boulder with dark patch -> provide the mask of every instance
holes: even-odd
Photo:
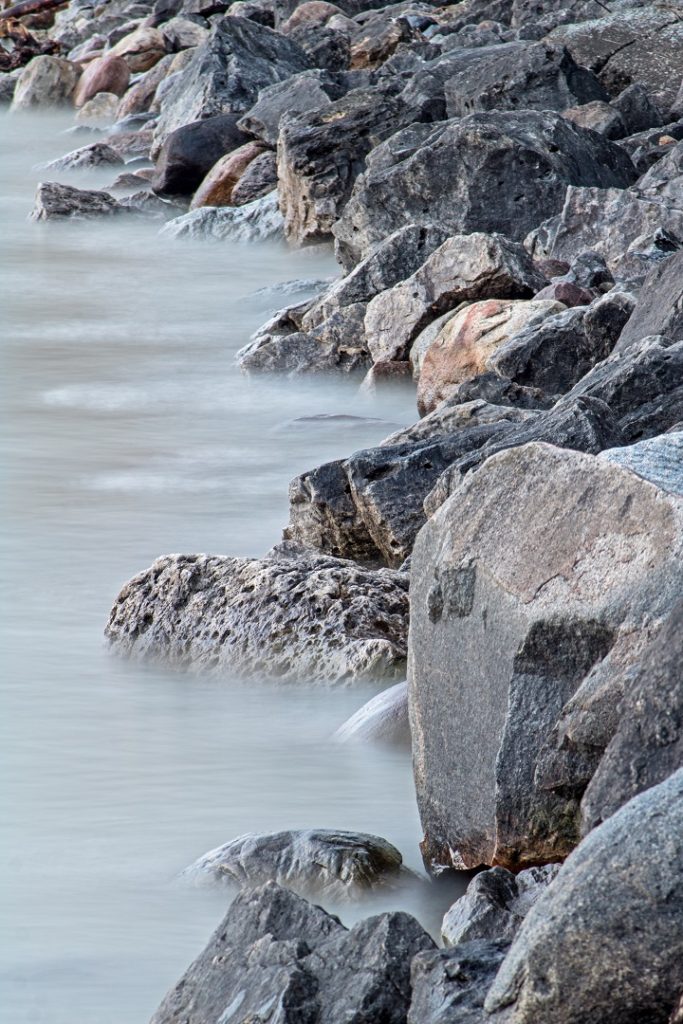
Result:
[[[506,941],[477,940],[463,943],[456,948],[427,951],[417,954],[412,962],[411,977],[413,994],[406,1024],[487,1024],[489,1019],[484,1009],[485,997],[510,945]]]
[[[234,114],[224,114],[187,124],[171,133],[166,140],[158,156],[152,187],[159,195],[190,195],[198,188],[205,176],[222,156],[246,144],[250,140],[237,126],[238,116]]]

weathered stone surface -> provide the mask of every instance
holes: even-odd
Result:
[[[13,95],[11,110],[17,111],[66,105],[70,103],[80,76],[80,69],[77,65],[58,57],[43,55],[33,58],[25,67],[17,79]]]
[[[407,576],[385,570],[373,572],[330,558],[275,559],[262,561],[212,556],[177,556],[165,556],[126,584],[113,607],[106,634],[112,648],[123,655],[161,660],[180,667],[274,677],[284,679],[316,679],[329,683],[350,682],[365,678],[396,678],[404,670],[407,623]]]
[[[183,872],[184,876],[200,881],[205,880],[229,883],[244,888],[272,881],[301,895],[322,896],[332,899],[354,899],[376,887],[396,885],[409,873],[402,867],[402,857],[397,849],[381,838],[362,833],[321,829],[243,835],[205,854]]]
[[[104,143],[96,142],[73,151],[46,164],[44,170],[78,170],[110,166],[115,167],[124,165],[124,161],[118,153],[110,146]]]
[[[334,738],[342,742],[383,741],[390,741],[394,743],[410,744],[408,709],[407,682],[402,681],[384,690],[365,704],[335,731]]]
[[[482,399],[468,400],[459,396],[454,400],[445,400],[436,409],[408,427],[401,428],[382,441],[381,448],[405,442],[415,442],[454,433],[462,428],[497,423],[504,421],[510,424],[525,422],[533,419],[535,413],[523,408],[514,408],[508,405],[490,403]]]
[[[136,30],[120,39],[110,51],[112,56],[121,57],[132,73],[145,72],[155,65],[166,54],[166,41],[163,35],[158,29],[147,26],[140,26]]]
[[[559,318],[553,315],[562,311],[565,307],[553,301],[491,300],[471,303],[450,319],[426,352],[423,358],[417,393],[418,409],[422,415],[431,411],[461,383],[491,369],[490,358],[502,346],[526,327],[533,328],[550,316],[555,323]],[[513,372],[509,377],[517,379]]]
[[[489,372],[479,376],[456,387],[450,399],[446,400],[443,405],[466,403],[474,401],[482,401],[496,405],[508,406],[520,410],[540,410],[550,408],[556,400],[537,389],[524,387],[510,380]]]
[[[683,207],[679,210],[665,206],[654,198],[638,194],[633,190],[569,187],[561,212],[546,221],[530,233],[525,243],[535,260],[551,258],[570,261],[586,250],[594,251],[603,257],[614,276],[625,280],[642,278],[651,266],[650,259],[665,256],[667,251],[657,250],[663,230],[679,239],[683,246]]]
[[[634,310],[621,334],[616,348],[617,352],[625,352],[648,336],[659,335],[667,342],[683,341],[683,250],[656,264],[649,273],[644,283]]]
[[[614,109],[619,112],[627,130],[625,134],[630,135],[656,128],[664,124],[666,119],[664,115],[657,105],[653,103],[646,89],[640,83],[634,83],[623,90],[613,102]]]
[[[89,127],[108,127],[116,121],[119,104],[119,98],[115,93],[99,92],[91,99],[84,103],[77,113],[75,119],[77,124]]]
[[[659,160],[641,177],[633,188],[639,194],[653,199],[657,198],[661,201],[670,209],[683,209],[683,142],[674,143],[665,148],[669,151]]]
[[[555,880],[529,913],[488,994],[485,1006],[495,1022],[497,1010],[506,1022],[518,1024],[586,1024],[587,1011],[602,1024],[641,1024],[646,1020],[665,1022],[676,1004],[683,984],[683,961],[680,950],[683,892],[679,883],[683,867],[683,768],[665,781],[634,798],[588,836],[563,866]]]
[[[366,308],[364,303],[353,303],[333,311],[329,317],[307,331],[302,330],[301,318],[297,318],[298,322],[268,323],[257,332],[246,346],[237,353],[237,361],[244,372],[286,372],[293,374],[326,372],[333,369],[348,372],[368,366],[368,354],[363,342],[363,318]]]
[[[154,99],[157,89],[160,84],[170,72],[174,61],[174,54],[167,54],[135,82],[127,91],[120,101],[118,112],[119,119],[123,119],[129,115],[148,111]]]
[[[279,31],[286,36],[293,30],[305,24],[321,26],[327,23],[334,15],[343,13],[340,7],[325,0],[306,0],[306,2],[297,5],[291,15],[279,25]]]
[[[598,458],[542,444],[528,444],[490,457],[476,473],[471,473],[419,533],[412,558],[409,687],[414,767],[419,806],[425,832],[423,855],[431,870],[493,863],[516,868],[564,856],[579,837],[575,810],[539,791],[533,778],[539,753],[565,704],[594,665],[604,659],[621,635],[635,632],[653,617],[668,614],[683,583],[683,503],[629,472]]]
[[[351,65],[351,47],[348,33],[338,26],[335,18],[326,26],[319,27],[304,25],[296,29],[289,34],[289,38],[296,42],[306,55],[311,66],[333,72],[347,71]]]
[[[501,941],[479,941],[466,942],[456,948],[421,952],[413,960],[411,975],[413,994],[406,1024],[487,1024],[488,1018],[483,1006],[486,994],[508,949],[508,943]]]
[[[527,254],[521,246],[500,235],[472,234],[450,237],[431,254],[416,272],[393,288],[377,295],[369,304],[365,318],[366,343],[374,361],[406,358],[411,342],[430,321],[462,302],[471,302],[482,299],[530,297],[542,282]]]
[[[217,207],[235,205],[232,198],[235,187],[243,174],[254,159],[263,153],[263,145],[252,141],[225,155],[216,162],[199,185],[190,204],[191,210],[207,206]]]
[[[628,134],[626,126],[619,112],[609,103],[599,100],[594,101],[566,109],[562,112],[564,117],[580,127],[587,128],[597,132],[609,140],[617,140]]]
[[[82,190],[54,182],[40,182],[37,187],[35,204],[30,219],[37,221],[69,218],[74,219],[89,219],[93,217],[108,216],[122,213],[123,209],[117,201],[106,192]]]
[[[120,97],[126,92],[130,79],[130,69],[123,58],[110,53],[102,57],[97,58],[88,64],[80,78],[74,94],[73,100],[76,107],[81,107],[100,92],[112,93]]]
[[[163,23],[161,27],[161,32],[165,42],[167,51],[176,52],[198,46],[205,42],[209,34],[209,28],[183,17],[177,16]]]
[[[455,902],[444,916],[441,930],[444,943],[451,946],[479,939],[512,941],[526,915],[557,874],[560,865],[553,864],[540,867],[533,867],[520,872],[516,875],[499,866],[477,874],[468,885],[466,893]]]
[[[281,118],[286,114],[291,116],[312,110],[319,110],[330,105],[331,97],[337,98],[345,91],[333,81],[330,76],[319,70],[308,70],[263,89],[259,93],[257,101],[241,119],[240,126],[244,131],[271,146],[275,147],[277,143]]]
[[[238,116],[231,114],[212,117],[183,126],[169,135],[161,149],[156,164],[156,172],[153,182],[153,190],[162,195],[190,195],[198,188],[205,176],[222,156],[244,145],[250,140],[237,126]]]
[[[277,173],[276,156],[271,152],[267,151],[262,153],[250,162],[232,190],[232,205],[241,206],[262,198],[273,192],[277,187]]]
[[[271,882],[261,888],[246,890],[238,896],[209,943],[154,1014],[151,1024],[215,1024],[239,1013],[241,1021],[264,1019],[276,1007],[281,1024],[322,1024],[346,1020],[361,1024],[404,1024],[410,1000],[410,964],[416,953],[434,948],[434,943],[410,914],[390,913],[366,919],[347,931],[336,918]]]
[[[170,132],[191,122],[224,113],[244,113],[252,107],[262,89],[307,68],[307,58],[296,44],[270,29],[244,18],[224,18],[216,24],[206,42],[196,49],[190,61],[171,86],[166,94],[156,133],[157,141],[162,142]]]
[[[340,258],[347,268],[365,256],[382,237],[406,223],[438,223],[453,232],[499,232],[519,241],[543,219],[556,213],[561,207],[568,184],[604,188],[629,186],[635,179],[635,170],[624,150],[590,132],[572,125],[552,112],[521,111],[476,114],[438,126],[410,153],[387,165],[388,149],[377,148],[334,229]]]

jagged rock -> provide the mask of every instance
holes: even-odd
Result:
[[[498,348],[516,336],[528,326],[531,330],[549,317],[555,324],[560,318],[554,315],[565,308],[555,301],[492,300],[469,304],[450,319],[424,354],[417,391],[418,409],[422,415],[431,411],[461,383],[491,369],[490,360]],[[519,379],[520,384],[539,383]],[[510,379],[517,379],[515,373],[508,373]],[[551,330],[551,336],[555,339],[555,332]]]
[[[236,206],[242,206],[264,197],[273,192],[277,187],[277,171],[276,158],[273,153],[267,151],[262,153],[249,163],[246,169],[240,177],[232,190],[232,203]]]
[[[321,1024],[345,1020],[363,1024],[404,1024],[410,1000],[410,963],[416,954],[435,946],[416,920],[406,913],[389,913],[366,919],[347,932],[337,918],[271,882],[262,887],[243,891],[232,904],[227,915],[203,951],[167,996],[152,1018],[152,1024],[215,1024],[239,1012],[241,1021],[264,1019],[276,1007],[280,1024]]]
[[[333,16],[343,13],[340,7],[325,0],[308,0],[297,5],[291,15],[279,25],[279,31],[286,36],[293,30],[305,24],[307,25],[324,26]]]
[[[540,23],[545,31],[557,24],[561,24],[565,22],[575,23],[602,17],[605,11],[603,0],[512,0],[510,22],[514,28],[529,26],[534,27]]]
[[[539,752],[565,705],[594,665],[604,659],[622,635],[629,635],[673,607],[683,581],[683,503],[626,470],[589,455],[534,443],[496,454],[468,476],[419,533],[412,556],[409,692],[415,780],[424,832],[423,855],[431,871],[496,864],[514,868],[563,857],[579,838],[575,808],[537,788],[534,775]],[[444,728],[444,707],[454,727]]]
[[[307,68],[307,59],[298,46],[278,33],[244,18],[224,18],[216,23],[207,41],[197,48],[189,62],[166,93],[155,137],[160,144],[170,132],[192,122],[225,113],[244,113],[252,107],[262,89]]]
[[[64,106],[70,103],[80,76],[80,68],[75,64],[61,58],[47,55],[40,55],[32,59],[24,68],[16,80],[11,107],[12,111],[19,111],[47,107]]]
[[[366,343],[374,361],[406,358],[411,342],[432,319],[463,302],[471,302],[482,299],[529,297],[537,290],[541,280],[526,252],[521,246],[500,235],[473,234],[450,237],[430,255],[419,269],[404,281],[376,296],[369,304],[365,318]]]
[[[76,107],[81,107],[99,93],[103,92],[115,94],[120,97],[126,92],[130,79],[130,69],[122,57],[109,53],[104,56],[97,58],[88,64],[80,78],[74,94],[73,100]]]
[[[585,312],[582,323],[586,337],[594,352],[603,352],[605,357],[613,350],[636,305],[636,298],[632,293],[621,290],[615,287],[594,301]]]
[[[484,1010],[484,1000],[508,948],[508,943],[501,941],[484,941],[480,940],[461,944],[457,948],[420,952],[413,960],[411,975],[413,994],[406,1024],[487,1024],[488,1016]]]
[[[616,352],[624,352],[641,342],[643,338],[655,335],[661,336],[665,343],[683,341],[683,250],[656,264],[649,273],[644,283],[634,310],[622,332],[616,347]],[[680,236],[683,242],[683,230]]]
[[[320,829],[243,835],[205,854],[183,872],[186,877],[229,883],[244,888],[272,881],[299,894],[337,899],[353,899],[381,886],[396,886],[409,874],[402,866],[402,857],[397,849],[381,838],[361,833]]]
[[[43,169],[48,170],[78,170],[101,167],[114,166],[122,166],[124,161],[118,153],[110,146],[104,143],[96,142],[73,151],[46,164]]]
[[[115,93],[100,92],[91,99],[84,103],[76,115],[76,123],[88,127],[106,127],[111,125],[116,121],[119,104],[119,98]]]
[[[301,330],[301,322],[280,329],[280,325],[266,324],[237,355],[238,364],[246,372],[287,372],[293,374],[322,372],[334,369],[347,372],[366,367],[368,360],[367,351],[362,341],[363,319],[366,307],[364,303],[353,303],[335,311],[319,324],[307,331]]]
[[[167,54],[135,82],[122,97],[118,110],[118,118],[122,119],[130,115],[148,111],[154,99],[158,87],[170,72],[175,60],[174,54]]]
[[[222,156],[246,144],[249,138],[237,127],[238,117],[232,113],[213,117],[183,126],[170,134],[162,147],[157,160],[153,188],[160,195],[190,195],[197,189],[206,175]]]
[[[278,558],[263,561],[213,556],[165,556],[125,585],[113,607],[105,634],[112,648],[122,655],[166,661],[170,664],[202,671],[214,670],[287,679],[320,680],[329,683],[399,677],[404,667],[407,621],[407,576],[387,570],[372,572],[335,559],[311,556],[295,560]]]
[[[653,199],[657,198],[669,208],[683,209],[683,141],[671,145],[666,155],[658,161],[641,177],[633,188],[641,195]]]
[[[630,135],[656,128],[664,124],[665,118],[658,106],[652,102],[646,89],[640,83],[635,83],[625,88],[613,102],[613,107],[620,115],[626,127],[625,135]]]
[[[334,738],[343,742],[373,741],[378,740],[409,744],[410,736],[408,713],[407,682],[402,681],[384,690],[365,704],[335,731]]]
[[[466,893],[453,904],[444,917],[441,930],[444,943],[451,946],[475,940],[502,940],[509,943],[514,939],[525,916],[557,874],[560,865],[553,864],[540,867],[533,867],[515,874],[499,866],[477,874],[468,885]]]
[[[119,203],[106,192],[82,190],[54,182],[40,182],[37,187],[35,204],[30,219],[37,221],[68,218],[73,219],[89,219],[93,217],[110,216],[124,212]]]
[[[538,410],[550,408],[556,402],[554,398],[546,395],[538,389],[525,387],[490,372],[481,375],[456,387],[451,397],[444,402],[444,406],[461,404],[479,400],[496,405],[508,406],[520,410]]]
[[[683,985],[683,961],[680,956],[680,923],[683,912],[683,894],[678,881],[683,870],[683,769],[630,801],[590,834],[567,860],[555,880],[527,916],[488,993],[485,1006],[493,1022],[499,1010],[502,1019],[513,1024],[585,1024],[587,1012],[602,1024],[642,1024],[644,1020],[665,1021],[676,1005]]]
[[[154,66],[166,53],[166,41],[163,35],[158,29],[148,26],[141,26],[134,31],[126,35],[113,46],[110,52],[112,56],[121,57],[132,73],[145,72]]]
[[[450,434],[464,427],[480,426],[505,421],[510,424],[525,422],[533,418],[535,413],[527,409],[517,408],[507,405],[490,403],[483,399],[466,400],[459,397],[455,400],[445,400],[433,411],[412,425],[400,429],[382,441],[381,448],[405,442],[415,442]]]
[[[678,238],[683,247],[683,203],[680,210],[665,206],[654,198],[639,194],[634,190],[569,187],[561,212],[543,223],[528,235],[525,244],[535,260],[554,259],[570,261],[586,250],[592,250],[603,257],[613,275],[621,279],[641,279],[652,265],[649,260],[656,257],[658,241],[664,231]],[[668,255],[665,249],[659,252],[659,257]]]
[[[412,27],[408,18],[404,15],[387,19],[384,9],[356,19],[359,24],[351,38],[350,59],[352,68],[366,68],[375,69],[385,62],[396,50],[401,43],[409,43],[421,39],[420,34]]]
[[[563,116],[578,126],[590,129],[613,141],[623,138],[628,132],[620,113],[609,103],[599,100],[592,101],[563,110]]]
[[[232,198],[234,190],[241,177],[254,159],[263,153],[263,147],[261,143],[252,141],[225,155],[216,162],[199,185],[190,204],[191,210],[207,206],[216,207],[235,205]]]
[[[572,125],[552,112],[521,111],[476,114],[435,127],[427,137],[418,138],[416,148],[391,160],[391,148],[378,147],[367,161],[367,169],[358,181],[335,229],[339,258],[347,269],[364,257],[379,240],[405,223],[438,223],[453,233],[500,232],[519,241],[543,219],[553,215],[561,208],[567,185],[622,188],[631,184],[637,175],[625,151],[587,130]]]
[[[308,70],[261,90],[256,103],[241,119],[240,126],[243,130],[271,146],[275,147],[278,139],[280,121],[285,114],[294,115],[313,110],[320,110],[330,105],[331,97],[337,99],[345,91],[329,75],[319,70]]]
[[[304,25],[289,34],[289,38],[296,42],[306,55],[311,66],[333,72],[346,71],[351,67],[351,48],[348,34],[344,30],[340,31],[336,23],[331,22],[328,26],[318,27]]]
[[[478,48],[470,53],[465,53],[452,70],[445,88],[448,118],[461,117],[478,111],[531,109],[563,111],[570,107],[591,101],[606,101],[609,97],[592,72],[578,66],[564,47],[538,43],[512,42],[496,46]]]
[[[209,34],[208,28],[196,22],[176,15],[161,25],[161,33],[164,39],[167,51],[176,52],[198,46],[205,42]]]
[[[679,430],[674,429],[663,435],[624,447],[609,450],[602,453],[605,458],[629,469],[638,475],[654,483],[659,487],[673,494],[677,494],[683,497],[683,433]]]

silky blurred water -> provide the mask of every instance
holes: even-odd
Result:
[[[165,551],[260,555],[278,540],[287,518],[287,483],[297,472],[373,443],[415,416],[411,388],[390,388],[371,400],[352,379],[244,379],[233,356],[270,312],[293,300],[279,286],[294,279],[321,279],[337,272],[331,252],[289,252],[282,246],[181,243],[157,237],[159,225],[142,221],[41,224],[28,222],[36,181],[43,177],[96,187],[114,179],[116,171],[79,179],[34,168],[84,141],[63,135],[66,119],[1,117],[0,200],[3,227],[1,292],[3,405],[2,448],[2,956],[0,1003],[12,1024],[141,1024],[223,917],[230,894],[180,885],[176,874],[203,852],[243,832],[307,826],[360,829],[380,834],[399,846],[407,863],[419,870],[419,829],[408,754],[396,749],[330,743],[332,731],[375,691],[370,687],[331,691],[308,679],[294,688],[205,680],[126,667],[108,656],[101,637],[111,603],[123,582]],[[335,908],[347,923],[378,909],[405,906],[434,930],[447,896],[424,885],[399,897],[382,896],[355,908]]]

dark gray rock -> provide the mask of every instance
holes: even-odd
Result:
[[[633,187],[639,194],[652,199],[657,198],[669,209],[683,209],[683,142],[678,142],[665,147],[659,147],[660,151],[664,150],[666,154],[649,168]],[[679,249],[683,243],[678,244]]]
[[[347,71],[352,64],[352,51],[351,44],[348,34],[331,26],[309,25],[300,26],[288,33],[289,37],[299,45],[307,57],[312,67],[334,72]]]
[[[29,219],[36,221],[59,219],[89,219],[96,217],[118,215],[124,212],[123,207],[107,192],[84,190],[53,182],[40,182],[37,187],[35,204]]]
[[[237,127],[238,115],[226,114],[207,118],[184,126],[171,133],[166,139],[157,158],[154,178],[152,184],[154,191],[161,195],[191,195],[198,187],[208,172],[221,157],[246,143],[249,138]]]
[[[683,584],[683,503],[626,470],[586,454],[542,444],[527,444],[494,455],[464,481],[418,534],[411,561],[411,617],[408,670],[413,762],[419,808],[425,834],[422,854],[431,871],[496,864],[515,869],[564,857],[579,839],[577,807],[550,800],[534,778],[539,755],[566,702],[615,645],[671,611]]]
[[[385,886],[397,886],[407,877],[414,877],[402,867],[402,857],[397,849],[380,837],[354,832],[319,829],[243,835],[205,854],[183,872],[183,876],[198,881],[223,882],[245,888],[272,881],[303,896],[323,896],[329,899],[355,899],[373,889]]]
[[[337,99],[344,93],[344,88],[338,85],[333,77],[319,70],[308,70],[260,90],[256,104],[241,118],[240,127],[247,133],[275,147],[278,139],[280,121],[285,113],[292,116],[311,110],[318,110],[329,106],[332,98]]]
[[[468,403],[472,401],[481,400],[496,405],[506,405],[522,410],[538,410],[550,408],[555,402],[554,398],[546,395],[538,389],[524,387],[508,379],[488,371],[457,386],[445,404]]]
[[[621,334],[616,348],[616,352],[625,352],[648,336],[660,335],[666,342],[677,342],[683,340],[683,250],[662,261],[650,271],[644,283],[634,310]]]
[[[114,604],[105,634],[115,653],[195,670],[336,683],[368,679],[390,679],[400,677],[405,665],[408,603],[406,574],[383,570],[372,572],[343,561],[311,555],[294,559],[278,557],[261,561],[214,556],[164,556],[125,585]]]
[[[529,27],[535,28],[539,23],[546,32],[552,25],[567,22],[573,24],[602,17],[606,11],[602,0],[512,0],[511,23],[514,28]]]
[[[508,949],[508,943],[501,941],[479,941],[462,943],[457,948],[420,952],[413,960],[411,978],[413,991],[407,1024],[487,1024],[488,1016],[484,1009],[485,996]]]
[[[333,370],[348,372],[368,366],[368,355],[363,340],[363,320],[366,308],[364,303],[354,303],[335,310],[326,319],[308,331],[301,330],[302,324],[266,324],[236,356],[239,364],[244,372],[286,372],[291,374],[316,373]]]
[[[122,166],[124,161],[116,150],[104,143],[92,143],[75,150],[46,164],[40,169],[51,170],[79,170],[111,166]]]
[[[627,128],[619,112],[609,103],[599,100],[596,100],[563,110],[563,116],[577,125],[597,132],[612,141],[623,138],[627,133]]]
[[[613,102],[613,106],[619,113],[624,123],[626,130],[625,134],[630,135],[655,128],[664,124],[666,118],[657,105],[653,103],[646,89],[640,83],[634,83],[626,88]]]
[[[586,1024],[587,1019],[609,1024],[641,1024],[645,1021],[666,1022],[677,1003],[683,984],[683,960],[680,955],[683,894],[679,882],[683,868],[683,768],[665,781],[634,798],[589,835],[566,861],[552,885],[528,914],[487,995],[485,1006],[493,1021],[499,1018],[513,1024]]]
[[[589,344],[594,352],[603,352],[605,358],[612,351],[635,307],[636,299],[632,293],[613,288],[592,303],[585,312],[583,319],[583,329]]]
[[[502,940],[509,943],[514,939],[525,916],[557,874],[560,865],[552,864],[541,867],[533,867],[515,874],[502,867],[495,867],[477,874],[468,885],[466,893],[453,904],[444,917],[442,925],[442,936],[446,944],[452,946],[475,940]]]
[[[622,149],[591,132],[576,127],[551,112],[524,111],[476,114],[435,127],[427,138],[417,136],[418,147],[408,155],[377,147],[334,229],[339,258],[347,269],[364,257],[379,240],[405,223],[438,223],[453,233],[500,232],[519,241],[542,220],[560,211],[568,184],[621,189],[635,181],[635,169]]]
[[[388,913],[364,920],[348,932],[335,917],[271,882],[260,888],[246,890],[238,896],[209,943],[154,1014],[151,1024],[215,1024],[239,1013],[240,1022],[266,1020],[276,1006],[281,1024],[324,1024],[345,1020],[361,1024],[404,1024],[410,1000],[410,964],[416,953],[434,948],[434,943],[415,920],[406,913]]]
[[[270,152],[265,152],[256,157],[248,166],[232,190],[231,201],[234,206],[242,206],[272,193],[277,187],[277,168],[275,155]]]
[[[389,741],[393,743],[410,744],[410,737],[408,711],[407,682],[402,681],[384,690],[365,704],[336,730],[334,738],[342,742]]]

